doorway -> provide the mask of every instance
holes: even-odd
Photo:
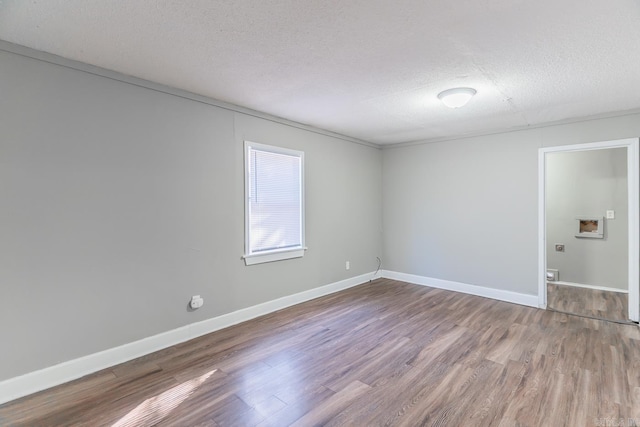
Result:
[[[639,321],[640,308],[639,297],[640,292],[638,259],[639,251],[639,171],[638,138],[544,148],[539,149],[539,307],[568,313],[617,321]]]

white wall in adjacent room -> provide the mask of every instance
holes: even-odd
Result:
[[[627,160],[625,147],[609,149],[572,152],[546,153],[546,166],[547,268],[559,269],[560,281],[588,285],[602,286],[624,290],[628,289],[628,227]],[[576,217],[606,217],[606,210],[614,210],[616,219],[604,219],[604,239],[580,238],[575,236],[578,230]],[[555,251],[555,243],[564,245],[564,252]]]

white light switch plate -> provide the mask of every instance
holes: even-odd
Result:
[[[606,218],[609,219],[615,219],[615,211],[613,210],[607,210],[606,213]]]

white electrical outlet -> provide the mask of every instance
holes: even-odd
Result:
[[[350,261],[346,261],[345,268],[347,270],[351,269],[350,268]]]
[[[615,219],[615,211],[613,210],[607,210],[606,213],[606,218],[609,219]]]
[[[192,309],[197,309],[203,306],[204,302],[204,299],[199,295],[194,295],[196,296],[192,296],[192,297],[189,304]]]

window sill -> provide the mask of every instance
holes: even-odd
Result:
[[[263,253],[247,255],[244,255],[243,257],[246,266],[251,265],[276,261],[303,257],[305,252],[307,248],[305,247],[303,248],[297,248],[271,251]]]

